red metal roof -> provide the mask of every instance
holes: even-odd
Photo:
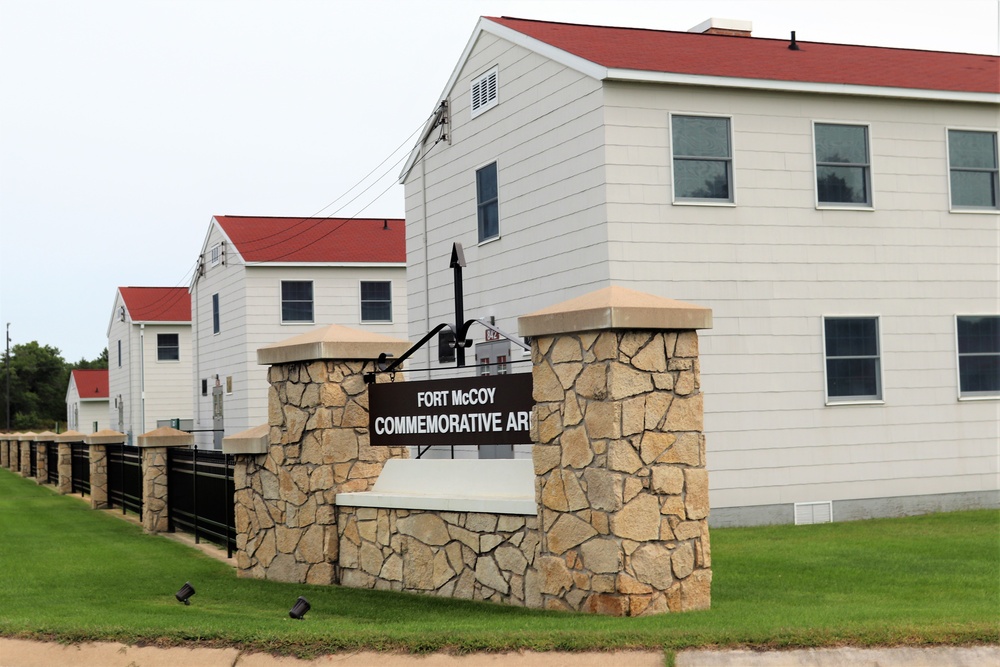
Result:
[[[132,320],[136,322],[149,322],[153,321],[174,322],[190,322],[191,318],[190,295],[187,288],[181,287],[120,287],[119,289]]]
[[[405,225],[403,219],[266,217],[214,216],[246,262],[324,262],[347,263],[406,263],[405,237]]]
[[[654,72],[810,83],[842,84],[927,90],[1000,93],[1000,57],[995,56],[797,41],[801,50],[788,50],[789,40],[569,24],[510,18],[485,17],[491,21],[607,68]]]
[[[78,369],[71,372],[79,395],[81,399],[93,399],[102,398],[107,399],[109,395],[108,369],[84,370]]]

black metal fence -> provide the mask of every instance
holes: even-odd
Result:
[[[58,485],[59,480],[58,463],[58,445],[54,443],[49,443],[46,449],[47,469],[47,482],[54,485]]]
[[[37,442],[30,442],[29,445],[30,477],[33,479],[37,477],[37,465],[38,461]]]
[[[143,504],[142,474],[142,458],[139,447],[122,444],[107,446],[108,476],[108,499],[110,507],[120,507],[124,515],[128,509],[141,517]]]
[[[83,495],[89,495],[91,490],[90,481],[90,468],[89,445],[82,443],[72,443],[71,446],[71,492]]]
[[[168,455],[169,521],[171,530],[182,530],[193,534],[197,543],[203,537],[214,543],[225,546],[230,558],[235,548],[234,489],[232,456],[219,451],[171,448]]]

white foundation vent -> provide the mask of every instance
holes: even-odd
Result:
[[[794,503],[794,517],[795,525],[803,525],[825,523],[831,523],[833,519],[832,516],[832,501],[821,501],[817,502]]]

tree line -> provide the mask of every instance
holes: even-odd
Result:
[[[79,369],[108,369],[108,351],[106,347],[96,358],[90,360],[83,358],[74,363],[67,363],[58,348],[33,342],[11,346],[9,353],[2,349],[2,362],[0,381],[0,410],[7,411],[9,383],[9,428],[13,430],[61,430],[66,420],[66,394],[71,371]],[[0,414],[0,428],[8,427],[6,412]]]

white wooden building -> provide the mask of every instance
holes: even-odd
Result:
[[[199,446],[220,446],[223,435],[231,435],[267,422],[267,367],[257,365],[257,349],[323,325],[338,324],[367,329],[399,338],[406,338],[405,230],[402,219],[364,219],[216,216],[211,220],[201,251],[199,267],[189,288],[194,312],[194,428]]]
[[[989,56],[753,38],[750,23],[712,20],[688,32],[599,27],[502,18],[481,18],[439,98],[439,106],[401,175],[406,194],[410,339],[453,317],[451,243],[464,244],[466,318],[493,318],[500,329],[516,333],[518,316],[610,284],[712,307],[715,327],[700,336],[713,524],[724,525],[839,519],[999,504],[997,443],[1000,438],[1000,315],[997,133],[1000,114],[1000,58]],[[491,352],[479,329],[481,357],[507,353],[513,371],[524,370],[518,347]],[[430,347],[413,365],[436,365],[437,350]]]
[[[135,444],[135,438],[169,422],[178,422],[178,426],[187,426],[191,416],[192,384],[191,309],[190,298],[186,288],[170,287],[118,287],[108,328],[108,379],[109,401],[108,407],[110,427],[127,435],[129,443]]]
[[[76,369],[71,371],[66,394],[67,416],[67,428],[84,433],[93,433],[109,427],[109,396],[108,381],[109,373],[107,369]]]

